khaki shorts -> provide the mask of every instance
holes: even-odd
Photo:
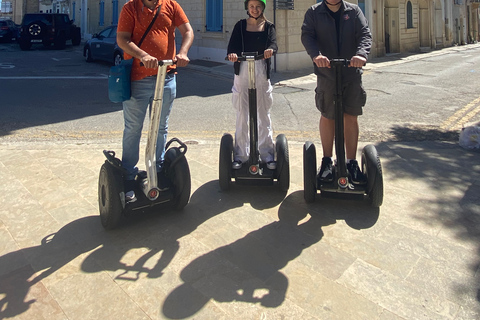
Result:
[[[348,82],[344,82],[343,87],[343,102],[344,112],[350,115],[357,116],[363,113],[362,109],[366,102],[366,93],[362,84],[361,79],[355,79],[355,81]],[[335,81],[327,81],[321,78],[317,78],[317,87],[315,90],[315,100],[317,108],[325,118],[332,119],[332,121],[335,117],[334,96],[335,92]]]

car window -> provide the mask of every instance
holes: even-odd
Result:
[[[102,37],[108,37],[111,31],[111,28],[108,28],[104,30],[99,33],[99,36]]]
[[[8,24],[4,21],[0,21],[0,26],[5,26]]]
[[[25,25],[29,25],[31,23],[35,21],[40,21],[43,23],[50,25],[52,24],[52,15],[44,14],[29,14],[24,16],[24,20],[23,24]]]
[[[112,38],[116,38],[117,34],[117,28],[116,26],[112,28],[112,32],[110,36]]]

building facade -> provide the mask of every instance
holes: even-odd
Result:
[[[379,57],[389,54],[408,52],[421,52],[479,41],[479,0],[352,0],[351,2],[358,4],[369,22],[373,37],[371,57]],[[235,23],[240,19],[247,17],[243,1],[235,0],[178,0],[185,11],[195,32],[195,40],[190,52],[190,58],[224,62],[228,42]],[[286,71],[311,66],[311,61],[304,49],[300,39],[301,27],[306,10],[315,3],[315,0],[267,0],[266,17],[276,25],[278,45],[279,49],[274,62],[274,68],[279,71]],[[53,10],[57,12],[66,12],[81,27],[83,39],[87,39],[107,26],[117,23],[120,11],[126,0],[41,0],[12,0],[16,9],[20,1],[22,14],[15,14],[15,22],[19,24],[24,12],[35,12]]]

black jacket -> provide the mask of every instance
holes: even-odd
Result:
[[[367,21],[360,8],[356,5],[343,1],[340,10],[342,11],[340,19],[339,36],[338,38],[334,19],[329,13],[325,1],[314,5],[307,10],[302,27],[301,40],[307,52],[312,59],[320,54],[325,56],[330,59],[337,58],[351,59],[353,56],[358,55],[368,58],[372,44],[372,36]],[[327,68],[318,68],[314,65],[316,74],[330,79],[333,75],[332,70]],[[361,69],[353,68],[345,68],[345,75],[361,74]]]
[[[238,21],[235,25],[230,38],[227,50],[227,55],[231,53],[235,53],[240,56],[244,51],[244,40],[243,35],[246,30],[246,18]],[[260,55],[264,50],[269,49],[273,49],[275,55],[278,49],[276,38],[276,32],[274,24],[266,20],[265,24],[265,28],[263,32],[267,32],[267,40],[265,44],[262,52],[259,52]],[[267,69],[267,79],[270,79],[271,58],[266,59]],[[234,70],[236,75],[239,75],[240,66],[240,62],[234,62]]]

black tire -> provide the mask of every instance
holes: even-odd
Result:
[[[277,180],[281,190],[286,192],[289,188],[290,180],[289,159],[289,155],[288,142],[284,134],[281,134],[276,137],[276,144],[277,166]]]
[[[73,46],[77,46],[80,45],[81,41],[81,35],[80,28],[76,28],[73,30],[72,39],[72,44]]]
[[[383,176],[381,164],[380,159],[377,153],[376,147],[370,144],[364,147],[362,151],[362,169],[363,173],[367,176],[367,193],[369,202],[371,206],[376,207],[380,207],[383,202]]]
[[[233,137],[229,134],[224,134],[221,140],[219,158],[219,179],[220,189],[225,191],[229,189],[230,187],[232,176],[233,149]]]
[[[88,62],[92,62],[93,60],[90,47],[87,46],[85,49],[85,61]]]
[[[64,49],[66,46],[66,37],[64,33],[60,33],[56,39],[55,38],[54,45],[55,49],[60,50]]]
[[[27,30],[30,35],[34,37],[38,37],[42,36],[42,39],[46,31],[46,26],[44,23],[40,22],[32,22],[27,26]]]
[[[304,198],[307,203],[311,203],[315,201],[315,197],[317,193],[316,182],[316,151],[315,146],[312,142],[308,141],[304,144],[303,153],[303,160],[304,182]]]
[[[102,166],[99,174],[98,195],[99,207],[101,222],[104,228],[109,230],[117,227],[122,221],[124,217],[122,203],[122,199],[124,191],[122,174],[106,161]]]
[[[123,60],[123,54],[120,52],[116,51],[114,54],[113,63],[115,66],[121,65],[120,64]]]
[[[23,51],[28,50],[30,49],[32,45],[29,39],[21,38],[20,38],[18,42],[21,50]]]
[[[186,157],[181,152],[179,148],[174,147],[168,149],[165,155],[165,160],[171,163],[174,163],[174,167],[169,167],[170,174],[168,176],[173,183],[174,191],[174,209],[179,211],[183,209],[188,203],[190,198],[191,190],[191,179],[189,167]],[[175,161],[178,157],[179,161]]]

